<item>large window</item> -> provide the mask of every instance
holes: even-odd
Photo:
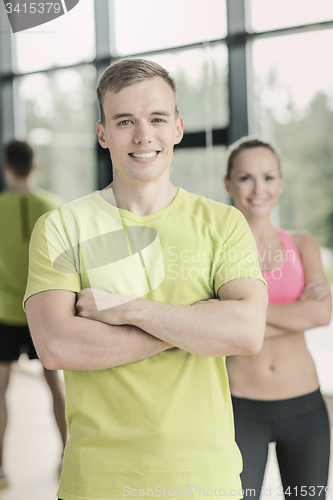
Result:
[[[4,84],[12,81],[15,124],[12,134],[19,138],[26,138],[36,147],[42,168],[38,180],[42,186],[58,193],[67,201],[84,195],[105,184],[110,177],[110,162],[105,152],[98,149],[94,123],[98,119],[94,90],[98,76],[109,63],[121,57],[134,55],[152,59],[166,67],[175,79],[178,87],[178,106],[185,122],[185,138],[175,153],[172,174],[174,182],[189,190],[220,200],[227,200],[220,183],[230,115],[228,101],[228,64],[226,0],[206,0],[204,9],[200,0],[171,0],[165,3],[152,0],[81,0],[75,8],[48,23],[10,36],[13,73],[5,75]],[[2,136],[8,138],[9,121]],[[0,5],[1,12],[5,18],[4,7]]]
[[[333,4],[331,0],[300,0],[249,0],[248,5],[251,15],[251,28],[255,31],[267,31],[294,26],[308,25],[325,21],[332,21],[333,17]]]
[[[17,126],[17,133],[18,137],[24,137],[35,146],[41,168],[38,175],[38,183],[44,188],[57,193],[67,201],[89,194],[96,187],[95,150],[95,94],[94,90],[95,76],[95,68],[90,65],[85,66],[29,75],[19,78],[16,82],[18,99],[16,104]]]
[[[97,78],[108,64],[122,57],[134,56],[150,58],[166,67],[175,79],[178,87],[178,107],[185,120],[185,137],[175,150],[172,172],[173,181],[184,188],[220,201],[228,201],[220,181],[224,171],[224,160],[227,144],[248,133],[255,133],[273,141],[281,149],[286,186],[279,208],[279,218],[284,227],[309,229],[316,235],[322,245],[333,248],[333,210],[330,203],[332,185],[331,166],[333,162],[331,135],[333,83],[330,64],[333,39],[333,2],[329,0],[257,0],[171,0],[167,2],[149,0],[81,0],[73,9],[47,24],[11,35],[4,8],[4,2],[0,2],[0,55],[2,114],[0,132],[2,141],[13,135],[27,138],[36,146],[42,165],[39,181],[44,187],[54,190],[68,200],[81,196],[108,182],[111,176],[110,159],[97,146],[95,123],[98,118],[95,93]]]
[[[17,33],[11,36],[13,48],[13,69],[19,73],[24,73],[57,67],[61,67],[92,60],[95,56],[95,35],[94,12],[94,0],[85,0],[80,2],[74,9],[46,24]]]
[[[151,59],[165,67],[172,75],[176,82],[178,99],[178,108],[185,121],[185,133],[223,127],[227,127],[229,122],[227,81],[228,73],[228,61],[227,48],[225,44],[208,44],[204,47],[173,51],[163,54],[157,54],[153,56],[146,56],[147,59]]]
[[[224,169],[226,148],[221,146],[203,148],[179,149],[175,151],[171,169],[171,180],[176,186],[180,186],[193,193],[205,196],[220,202],[228,203],[228,198],[225,192],[222,180],[224,173]]]
[[[2,129],[2,137],[7,140],[14,136],[19,139],[27,139],[35,148],[40,168],[37,181],[40,186],[58,194],[66,201],[83,196],[95,189],[97,184],[95,123],[96,119],[95,95],[96,69],[94,65],[83,65],[84,62],[93,61],[96,55],[95,36],[94,0],[83,0],[73,9],[46,24],[17,33],[8,35],[9,23],[5,28],[8,37],[2,36],[6,58],[11,47],[12,69],[12,76],[5,75],[4,87],[7,87],[11,77],[14,114],[14,126],[12,132],[4,119]],[[0,7],[2,19],[6,16],[3,3]],[[8,98],[1,102],[8,107]]]
[[[331,194],[333,190],[333,178],[332,174],[333,156],[332,126],[333,120],[333,78],[328,62],[331,47],[333,43],[333,30],[323,31],[289,35],[259,40],[254,43],[253,50],[257,128],[260,135],[277,144],[281,150],[285,180],[285,188],[280,205],[281,226],[289,228],[309,230],[316,235],[322,245],[333,247],[333,229]]]
[[[153,51],[218,39],[224,38],[227,33],[226,10],[226,0],[206,0],[203,6],[202,0],[169,0],[164,2],[159,0],[109,0],[111,16],[110,26],[111,30],[111,51],[115,51],[113,55],[127,55]]]

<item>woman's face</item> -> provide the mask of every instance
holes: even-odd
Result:
[[[235,157],[230,174],[230,179],[224,179],[227,192],[233,198],[235,205],[246,217],[261,216],[269,214],[277,202],[280,195],[283,189],[283,179],[280,173],[278,160],[272,151],[264,147],[258,147],[245,150],[241,152]]]

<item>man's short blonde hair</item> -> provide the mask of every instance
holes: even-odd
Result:
[[[106,93],[109,91],[116,93],[120,92],[125,87],[137,83],[145,79],[160,77],[167,83],[172,90],[176,99],[176,86],[175,82],[168,72],[168,71],[158,64],[154,62],[143,59],[133,58],[128,58],[112,64],[106,69],[100,78],[97,88],[97,96],[100,112],[101,122],[105,124],[105,116],[103,106]],[[177,103],[176,101],[175,107],[176,115],[178,115]]]

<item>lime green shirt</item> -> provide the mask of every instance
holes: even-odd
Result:
[[[40,189],[38,191],[28,194],[19,194],[9,191],[0,194],[0,312],[0,323],[18,326],[27,325],[26,315],[22,307],[22,302],[27,283],[28,269],[29,239],[35,223],[41,215],[56,208],[62,203],[57,196]]]
[[[239,474],[242,468],[241,456],[235,442],[231,401],[224,357],[206,358],[173,348],[143,360],[104,370],[65,372],[67,402],[66,412],[70,435],[65,454],[58,497],[68,500],[112,500],[134,495],[167,498],[191,493],[191,498],[202,498],[204,490],[223,490],[235,498],[241,498]],[[69,204],[40,219],[35,228],[31,242],[29,279],[25,299],[41,291],[59,289],[77,292],[86,287],[98,288],[108,292],[144,297],[171,304],[191,304],[216,297],[218,289],[228,281],[245,277],[261,278],[254,239],[242,214],[234,208],[180,190],[170,205],[159,212],[143,217],[113,207],[102,198],[98,192]]]

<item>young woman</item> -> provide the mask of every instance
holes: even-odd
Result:
[[[260,265],[268,287],[269,302],[264,345],[259,354],[252,356],[232,356],[227,359],[227,363],[234,409],[236,440],[243,456],[242,484],[245,495],[258,499],[260,495],[270,442],[276,442],[276,450],[285,498],[290,499],[303,497],[324,498],[328,475],[330,431],[326,407],[320,391],[315,365],[306,345],[303,331],[328,324],[331,317],[331,294],[322,266],[318,245],[311,233],[287,231],[273,227],[270,215],[284,187],[279,156],[273,146],[258,139],[244,138],[231,146],[229,152],[227,174],[224,180],[227,191],[247,220],[256,240]]]

